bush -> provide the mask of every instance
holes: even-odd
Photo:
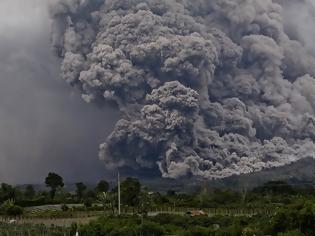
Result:
[[[151,222],[144,222],[139,228],[139,232],[141,232],[141,235],[146,236],[160,236],[164,235],[164,230],[159,224]]]
[[[30,207],[37,206],[41,206],[46,204],[46,200],[44,196],[41,196],[41,197],[31,200],[21,200],[16,202],[16,205],[23,207]]]
[[[69,210],[69,207],[65,204],[64,203],[61,207],[62,211],[66,212],[67,211]]]
[[[196,225],[200,226],[207,227],[211,224],[211,219],[209,217],[205,216],[197,216],[199,217],[194,217],[190,218],[190,220],[189,224],[194,225]]]
[[[110,234],[110,236],[137,236],[138,234],[132,227],[124,226],[126,227],[118,228],[114,229]]]
[[[88,208],[92,207],[93,204],[92,199],[88,198],[89,199],[85,199],[84,201],[84,205],[87,209]]]
[[[248,227],[246,228],[244,228],[242,232],[242,236],[251,236],[255,235],[255,231],[252,229]]]
[[[72,223],[70,227],[70,233],[71,235],[75,235],[78,229],[78,227],[77,223]]]
[[[188,217],[184,217],[179,215],[163,214],[159,214],[153,218],[153,221],[158,223],[162,225],[167,224],[172,224],[178,226],[182,226],[180,227],[187,225],[188,222],[187,222],[189,218]]]
[[[5,210],[6,215],[14,217],[21,216],[23,213],[23,208],[20,207],[15,205],[10,205],[12,206],[8,206]]]
[[[199,226],[194,226],[196,227],[193,227],[190,229],[188,234],[185,235],[189,236],[208,236],[209,234],[209,230],[207,228]]]

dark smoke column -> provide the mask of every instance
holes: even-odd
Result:
[[[282,17],[282,6],[270,0],[265,1],[219,0],[210,1],[162,0],[89,0],[56,0],[51,2],[50,10],[53,21],[52,41],[57,53],[63,58],[62,71],[65,80],[82,91],[82,98],[89,103],[114,104],[123,112],[124,118],[117,123],[113,132],[100,147],[100,158],[104,160],[108,168],[130,168],[136,171],[159,168],[163,177],[198,176],[206,178],[221,178],[237,174],[242,174],[285,165],[307,157],[315,157],[314,139],[315,135],[315,59],[306,49],[301,42],[292,40],[285,32]]]

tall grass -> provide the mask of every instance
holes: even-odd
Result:
[[[14,224],[0,223],[0,236],[70,236],[71,232],[70,228],[66,228],[64,227],[51,225],[51,226],[40,225],[24,224]]]

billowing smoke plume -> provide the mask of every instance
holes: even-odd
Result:
[[[53,0],[51,4],[51,14],[54,21],[53,44],[59,56],[63,58],[62,73],[65,80],[82,90],[82,98],[87,102],[116,104],[124,115],[124,119],[118,121],[113,132],[100,147],[100,156],[109,167],[131,168],[135,170],[158,168],[163,177],[177,178],[183,176],[198,176],[208,178],[219,178],[281,166],[308,157],[315,157],[315,58],[310,50],[309,41],[297,31],[292,32],[292,24],[285,21],[284,13],[297,1],[264,0],[96,0]],[[299,1],[306,9],[310,9],[310,18],[315,8],[307,1]]]

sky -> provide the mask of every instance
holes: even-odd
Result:
[[[36,183],[42,183],[48,172],[54,171],[62,175],[67,183],[78,181],[93,182],[108,176],[104,167],[98,159],[98,146],[109,134],[119,116],[117,112],[110,108],[101,109],[84,103],[79,94],[59,77],[59,61],[55,58],[50,45],[50,22],[47,10],[46,1],[40,0],[0,0],[0,182],[7,182],[13,184]],[[106,118],[107,126],[103,126]]]
[[[294,36],[292,38],[296,39],[303,43],[308,50],[314,54],[315,52],[314,38],[315,38],[314,24],[315,14],[315,8],[311,8],[310,6],[315,6],[315,0],[307,0],[303,1],[292,1],[287,4],[283,4],[283,16],[285,24],[286,29],[290,36]],[[309,4],[305,4],[305,2],[308,3]]]

